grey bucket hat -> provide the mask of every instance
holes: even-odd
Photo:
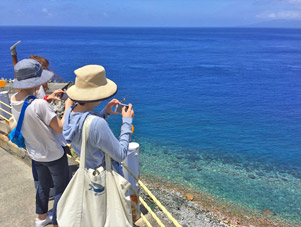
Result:
[[[16,89],[23,89],[32,88],[40,85],[47,82],[48,81],[54,76],[54,73],[47,70],[43,70],[40,64],[40,63],[35,60],[31,59],[23,59],[16,64],[14,68],[16,78],[13,83],[12,87]]]

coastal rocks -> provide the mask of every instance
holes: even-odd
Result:
[[[262,213],[263,215],[268,216],[275,216],[276,214],[272,211],[268,209],[264,209]]]
[[[195,164],[191,164],[191,168],[194,169],[198,166]]]
[[[261,177],[266,175],[262,172],[256,172],[257,177],[258,176],[262,176]]]
[[[219,220],[210,211],[209,209],[209,213],[205,213],[201,205],[198,204],[193,201],[186,200],[184,193],[181,197],[176,197],[176,191],[172,188],[166,189],[162,187],[158,190],[154,190],[152,186],[148,184],[149,188],[156,197],[159,198],[162,203],[166,208],[173,216],[177,220],[181,226],[186,226],[209,227],[230,227],[230,225],[223,223]],[[174,226],[167,218],[165,214],[159,209],[155,206],[153,210],[162,222],[166,227],[170,227]],[[148,196],[141,192],[141,195],[145,200]],[[194,196],[194,200],[197,200],[197,196]],[[152,226],[157,226],[155,222]]]
[[[178,163],[174,163],[170,165],[172,166],[170,167],[177,168],[179,167]]]
[[[280,180],[281,179],[273,178],[269,178],[268,181],[270,182],[274,182],[272,183],[276,182],[279,182]]]
[[[257,178],[253,175],[252,174],[248,175],[249,178],[253,179]]]
[[[193,195],[189,194],[190,193],[186,193],[185,196],[187,200],[192,201],[194,199]]]
[[[199,172],[202,171],[202,168],[198,167],[196,170]]]
[[[264,227],[288,226],[281,223],[279,224],[272,222],[271,220],[277,219],[277,214],[267,209],[263,214],[263,210],[255,215],[252,213],[244,214],[239,211],[225,210],[225,207],[231,206],[231,204],[220,204],[216,205],[216,200],[209,195],[195,193],[192,191],[187,190],[187,188],[176,187],[175,185],[161,182],[157,188],[157,182],[143,180],[146,185],[160,201],[179,223],[181,226],[214,227],[228,227],[233,226],[256,227],[254,226]],[[170,227],[174,226],[167,218],[165,214],[155,205],[151,203],[148,196],[142,190],[140,194],[143,199],[153,206],[153,210],[166,227]],[[189,201],[186,196],[187,193],[193,195],[193,201]]]

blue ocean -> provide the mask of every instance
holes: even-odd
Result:
[[[17,50],[19,59],[27,58],[31,54],[39,55],[47,58],[50,62],[50,68],[67,81],[74,81],[74,70],[87,64],[100,64],[106,68],[107,76],[118,84],[118,93],[113,97],[121,100],[125,98],[127,103],[132,103],[135,111],[134,125],[135,129],[132,139],[140,144],[141,174],[168,182],[210,195],[217,199],[260,213],[267,208],[275,213],[275,217],[294,223],[301,223],[301,35],[301,29],[209,28],[105,28],[71,27],[0,27],[0,77],[13,78],[13,67],[9,47],[18,40],[22,41]],[[110,117],[109,123],[117,136],[120,129],[121,115]],[[99,110],[105,106],[101,104]]]

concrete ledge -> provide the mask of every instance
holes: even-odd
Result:
[[[55,90],[60,89],[66,85],[68,83],[64,82],[59,82],[53,81],[55,82],[50,82],[49,81],[48,86],[50,90],[46,93],[51,93]],[[2,78],[6,83],[5,87],[3,88],[9,92],[9,94],[13,94],[17,92],[17,90],[13,88],[12,87],[13,80],[9,79]]]
[[[2,132],[2,133],[7,135],[11,131],[8,122],[7,124],[5,120],[0,120],[0,132]]]
[[[31,165],[31,160],[29,156],[27,154],[26,150],[22,148],[20,148],[15,144],[10,141],[7,135],[3,134],[0,134],[0,147],[2,148],[9,153],[23,160],[26,164]]]

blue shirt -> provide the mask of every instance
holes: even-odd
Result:
[[[98,116],[97,118],[94,118],[91,124],[88,139],[86,146],[86,168],[92,168],[94,169],[104,164],[105,159],[104,152],[110,155],[113,160],[113,166],[117,172],[121,174],[121,167],[119,163],[125,159],[127,155],[129,142],[131,133],[132,121],[132,117],[123,117],[120,136],[118,140],[114,135],[105,119],[104,120],[103,116],[107,117],[104,110],[100,113],[92,111],[72,113],[71,111],[76,106],[71,106],[67,111],[65,116],[65,120],[63,126],[63,134],[67,142],[72,144],[73,147],[79,155],[82,141],[82,128],[86,117],[92,114]]]

